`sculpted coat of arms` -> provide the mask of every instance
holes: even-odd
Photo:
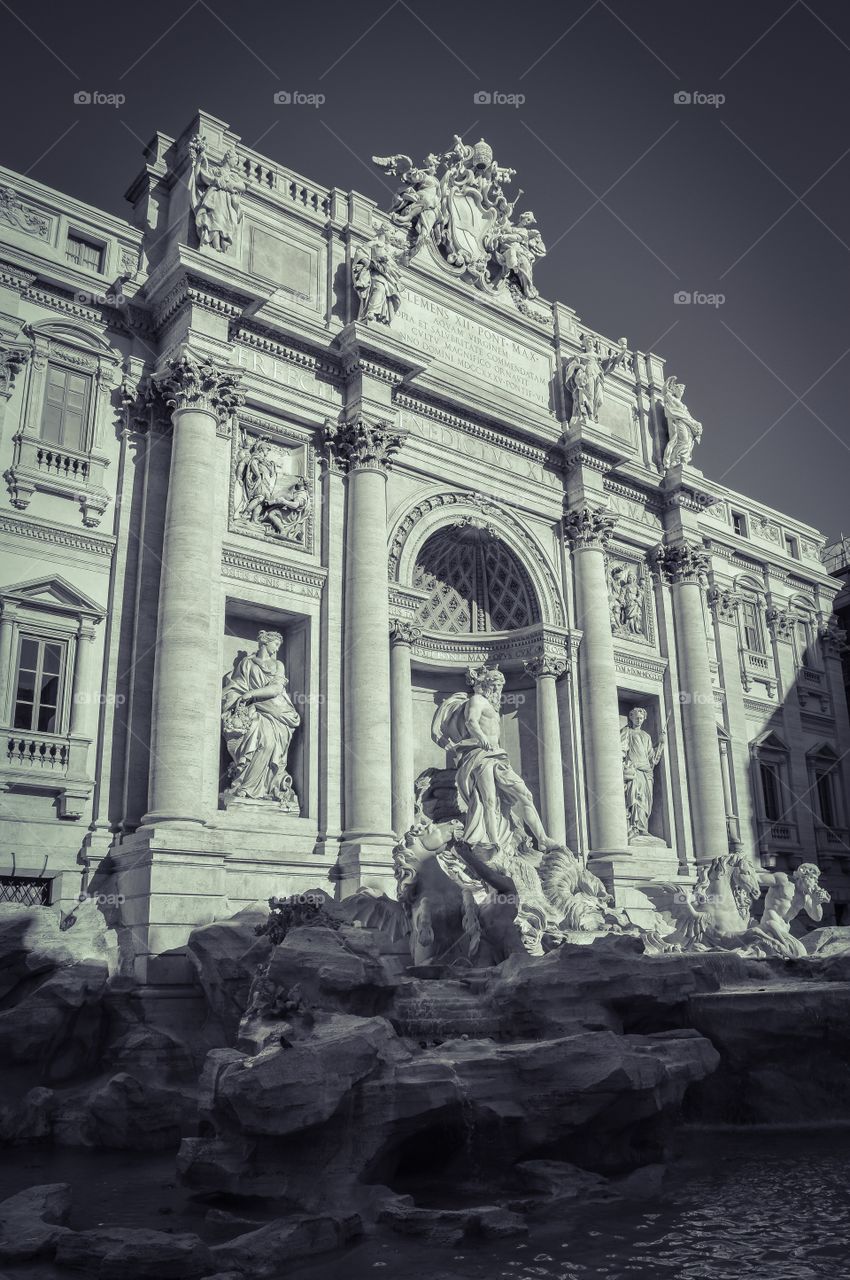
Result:
[[[505,190],[516,170],[501,167],[494,158],[492,149],[483,139],[471,146],[455,135],[453,148],[441,155],[429,154],[421,166],[414,165],[411,157],[401,154],[372,160],[388,174],[399,177],[401,183],[389,215],[392,222],[408,234],[406,261],[410,261],[429,238],[448,269],[486,290],[508,289],[521,311],[539,295],[532,278],[535,262],[547,252],[530,210],[513,217],[522,190],[511,200]]]

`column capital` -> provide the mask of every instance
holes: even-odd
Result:
[[[766,621],[769,630],[776,640],[790,641],[792,639],[794,618],[792,612],[771,605],[766,612]]]
[[[326,453],[335,459],[341,470],[348,472],[364,470],[376,471],[386,474],[392,464],[393,457],[405,441],[406,433],[400,430],[387,420],[367,418],[360,415],[341,423],[326,419],[323,436],[323,441]]]
[[[237,407],[244,403],[244,393],[239,389],[242,375],[240,370],[219,365],[207,356],[184,346],[167,364],[164,370],[153,378],[153,383],[171,410],[195,409],[212,413],[221,422],[225,422]]]
[[[710,569],[711,561],[702,544],[684,540],[672,545],[658,545],[651,554],[651,560],[656,573],[662,578],[677,583],[695,583],[701,585]]]
[[[840,626],[838,616],[834,614],[818,627],[818,635],[826,654],[830,656],[839,657],[850,649],[848,642],[848,632]]]
[[[422,627],[409,620],[395,618],[390,620],[389,630],[390,640],[393,645],[406,645],[411,646],[422,636]]]
[[[737,612],[740,602],[740,596],[730,588],[714,584],[710,588],[707,595],[709,607],[720,622],[735,625],[737,620]]]
[[[0,395],[7,399],[11,396],[14,386],[15,377],[29,360],[31,356],[31,350],[20,344],[0,340]]]
[[[526,673],[536,681],[544,677],[551,676],[556,680],[569,669],[570,664],[568,658],[559,658],[544,654],[536,658],[524,661],[523,665]]]
[[[573,551],[589,548],[605,549],[610,541],[614,531],[616,520],[603,505],[593,507],[584,506],[564,511],[564,531]]]

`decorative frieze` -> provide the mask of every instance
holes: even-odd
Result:
[[[615,670],[620,677],[634,677],[659,682],[663,680],[668,664],[666,659],[652,657],[646,654],[614,648]]]
[[[221,571],[223,577],[285,589],[286,593],[317,600],[321,598],[327,571],[296,565],[280,559],[274,559],[228,547],[222,550]]]
[[[605,549],[613,535],[616,521],[603,506],[593,507],[585,507],[565,512],[564,519],[564,532],[570,543],[573,551],[589,548]]]
[[[404,442],[406,434],[385,421],[370,421],[362,416],[340,423],[328,419],[324,426],[323,443],[327,454],[334,459],[341,470],[348,472],[367,470],[385,472],[391,467],[393,458]]]
[[[50,237],[51,220],[35,210],[32,206],[24,204],[11,188],[0,185],[0,222],[16,230],[40,240],[48,241]]]

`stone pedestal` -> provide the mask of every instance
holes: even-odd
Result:
[[[215,514],[216,421],[230,414],[237,400],[236,384],[239,374],[219,368],[184,348],[156,382],[172,411],[173,439],[162,558],[154,683],[148,810],[142,821],[146,825],[175,821],[203,823],[210,807],[204,793],[203,753],[197,742],[199,678],[217,658],[217,637],[212,636],[212,597]]]
[[[660,844],[655,846],[633,845],[592,855],[589,861],[590,868],[604,883],[613,897],[617,908],[626,911],[633,922],[650,928],[656,923],[655,910],[650,887],[653,883],[668,884],[678,881],[679,868],[675,854],[669,847]]]
[[[601,507],[584,506],[567,512],[564,519],[565,532],[571,543],[575,578],[576,612],[575,626],[584,632],[579,652],[580,690],[590,849],[594,852],[627,847],[627,822],[624,797],[617,683],[604,557],[604,550],[613,533],[614,519]]]

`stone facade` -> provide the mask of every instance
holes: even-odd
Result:
[[[480,148],[454,147],[439,169],[380,161],[403,185],[389,216],[358,193],[323,188],[249,150],[224,123],[202,112],[179,138],[153,137],[124,221],[0,169],[0,454],[0,719],[0,841],[4,895],[29,892],[65,909],[108,868],[120,899],[118,922],[127,965],[149,980],[181,981],[188,930],[253,901],[334,880],[341,896],[359,885],[393,888],[391,848],[414,817],[414,778],[446,759],[429,734],[435,708],[471,666],[497,664],[506,677],[502,737],[514,768],[528,781],[548,833],[585,853],[623,905],[641,911],[651,880],[692,879],[697,864],[735,848],[773,868],[817,861],[840,914],[850,901],[849,726],[830,578],[818,531],[712,482],[693,465],[701,431],[660,359],[588,331],[571,309],[539,298],[530,271],[545,249],[531,220],[511,226],[501,194],[506,173]],[[621,732],[638,705],[654,752],[648,832],[629,842]],[[434,221],[434,190],[451,190],[454,210],[485,177],[497,232],[491,264],[459,249],[464,227]],[[271,782],[232,786],[233,768],[252,749],[267,751]],[[243,695],[266,665],[282,715]],[[237,692],[223,709],[222,689],[235,671]]]

